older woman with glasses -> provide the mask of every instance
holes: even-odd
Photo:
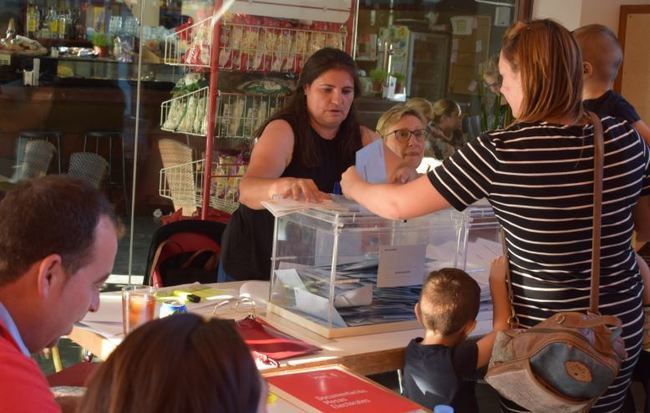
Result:
[[[428,136],[428,132],[426,128],[426,119],[419,111],[404,104],[399,104],[392,107],[381,116],[377,124],[377,132],[384,138],[386,146],[397,155],[404,160],[405,165],[412,168],[417,168],[421,162],[424,155],[425,142]]]

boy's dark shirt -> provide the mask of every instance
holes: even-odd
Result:
[[[416,338],[410,342],[406,349],[403,381],[404,385],[404,396],[430,409],[439,404],[451,405],[456,413],[477,412],[478,406],[474,390],[475,381],[478,375],[477,370],[478,347],[475,340],[466,340],[455,347],[451,348],[441,345],[421,345],[422,338]]]
[[[611,116],[624,119],[631,124],[640,120],[640,117],[632,105],[616,92],[609,90],[598,98],[594,99],[584,100],[583,103],[586,109],[595,113],[601,118],[608,116]]]

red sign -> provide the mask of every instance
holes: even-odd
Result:
[[[359,413],[374,413],[382,411],[395,413],[424,411],[421,406],[391,391],[344,370],[339,368],[326,368],[328,369],[305,371],[276,375],[265,378],[271,385],[319,411],[326,413],[354,412]]]

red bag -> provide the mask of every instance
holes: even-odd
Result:
[[[293,337],[280,331],[263,320],[256,317],[250,316],[246,318],[236,322],[236,328],[252,352],[261,354],[272,361],[282,360],[294,357],[317,353],[321,350],[320,348]]]

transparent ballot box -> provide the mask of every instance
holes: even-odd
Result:
[[[472,207],[462,213],[446,210],[410,220],[387,220],[373,214],[348,201],[343,208],[337,203],[337,209],[315,208],[300,210],[276,217],[273,246],[271,288],[268,312],[279,315],[328,338],[417,328],[413,307],[418,300],[423,280],[433,270],[448,267],[466,269],[480,284],[489,303],[488,273],[491,261],[501,253],[498,225],[489,206]]]

